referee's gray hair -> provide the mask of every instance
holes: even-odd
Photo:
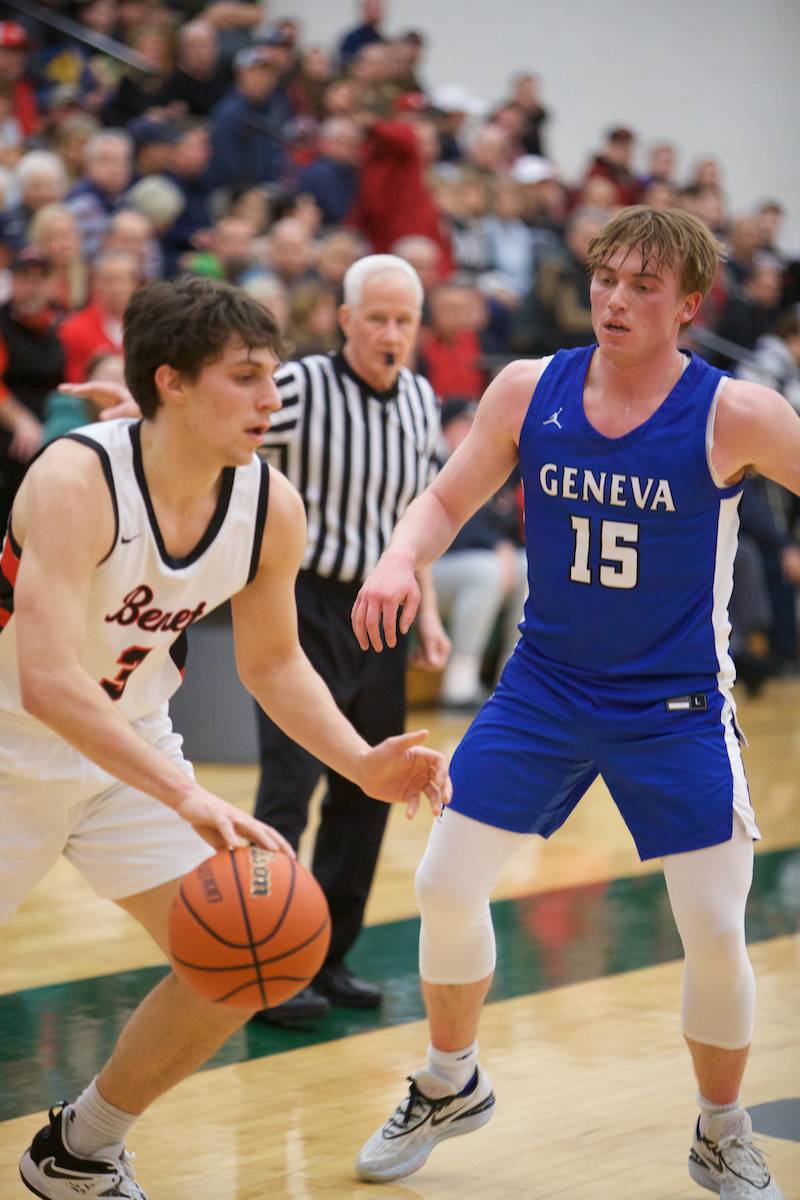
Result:
[[[423,308],[424,292],[423,285],[415,269],[404,259],[392,254],[374,254],[360,258],[348,268],[343,278],[344,303],[352,308],[357,306],[361,300],[365,281],[373,275],[388,270],[398,270],[407,276],[414,288],[419,309]]]

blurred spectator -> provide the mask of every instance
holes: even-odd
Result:
[[[724,199],[719,189],[715,186],[695,184],[691,184],[681,190],[678,199],[679,205],[703,222],[716,236],[721,237],[727,223]]]
[[[396,241],[390,249],[391,253],[404,259],[415,269],[422,283],[426,298],[432,290],[442,279],[442,255],[440,246],[430,238],[419,235],[410,235]],[[427,315],[427,298],[423,310],[423,321]]]
[[[477,172],[465,170],[456,184],[452,194],[453,202],[449,212],[448,232],[452,246],[454,264],[459,273],[467,275],[473,280],[493,267],[492,249],[484,221],[489,207],[489,180]]]
[[[181,126],[172,150],[171,163],[165,175],[179,188],[184,205],[176,219],[166,228],[161,237],[167,276],[175,275],[180,257],[195,247],[198,233],[211,227],[212,220],[209,202],[208,169],[211,157],[211,143],[206,125],[195,119]]]
[[[314,256],[312,242],[306,227],[295,218],[288,217],[275,222],[266,240],[265,266],[269,272],[277,277],[289,291],[291,303],[292,289],[309,278]]]
[[[11,295],[9,301],[0,307],[0,529],[5,530],[14,497],[31,459],[41,444],[43,415],[46,398],[63,377],[64,357],[61,344],[54,331],[53,289],[54,277],[50,262],[35,247],[27,247],[18,252],[11,266]]]
[[[48,395],[46,400],[42,442],[47,443],[71,430],[98,420],[100,409],[92,400],[85,396],[73,396],[57,389]],[[85,381],[125,385],[124,362],[122,355],[101,351],[87,363]]]
[[[596,175],[610,179],[615,186],[617,203],[623,206],[637,204],[642,190],[633,170],[633,154],[635,142],[635,134],[627,127],[618,126],[609,130],[602,147],[594,156],[587,171],[587,178]]]
[[[658,142],[651,146],[648,155],[648,167],[641,181],[642,188],[646,188],[655,181],[676,187],[677,157],[677,151],[675,146],[668,142]]]
[[[104,351],[118,354],[122,353],[122,318],[129,299],[141,282],[139,263],[134,256],[120,251],[102,253],[93,264],[91,284],[91,301],[85,308],[67,317],[57,331],[65,353],[64,379],[72,384],[85,381],[88,363],[97,354]]]
[[[103,252],[118,251],[132,255],[137,262],[141,279],[148,280],[161,277],[163,273],[163,255],[158,241],[154,236],[153,225],[141,211],[123,209],[112,217],[103,245]]]
[[[800,581],[800,548],[793,534],[799,517],[797,497],[762,477],[756,476],[746,479],[740,507],[741,528],[746,538],[757,546],[761,559],[770,604],[770,618],[766,628],[760,627],[760,631],[769,634],[769,672],[773,674],[793,674],[797,673],[798,635],[796,599]],[[745,633],[751,633],[760,626],[740,617]],[[753,593],[746,597],[739,596],[736,607],[741,611],[747,601],[754,603]],[[764,662],[755,664],[763,676]]]
[[[526,582],[525,562],[513,533],[518,524],[512,510],[510,525],[507,507],[500,492],[497,498],[485,505],[465,524],[448,550],[433,564],[433,576],[439,605],[447,623],[453,649],[443,674],[440,701],[445,708],[468,712],[477,708],[485,697],[481,687],[481,668],[502,607],[507,599],[516,625],[522,616]],[[443,447],[447,458],[460,445],[472,426],[476,405],[461,398],[444,402],[441,417]],[[504,663],[508,648],[504,644],[500,649],[501,667]]]
[[[392,43],[396,66],[396,79],[402,93],[420,93],[426,90],[420,77],[419,70],[420,61],[425,48],[425,36],[417,30],[408,30]]]
[[[145,25],[134,30],[129,39],[129,45],[149,66],[150,72],[131,67],[124,68],[116,86],[110,91],[100,111],[100,116],[104,125],[123,127],[152,108],[163,104],[162,93],[173,64],[173,36],[168,29]]]
[[[534,155],[525,155],[517,159],[510,171],[510,178],[521,186],[523,219],[533,228],[555,230],[563,228],[566,209],[566,198],[554,165],[545,159]]]
[[[394,104],[403,93],[395,77],[395,63],[390,44],[382,42],[376,42],[362,47],[349,63],[349,75],[356,86],[359,98],[359,105],[375,116],[388,117],[393,109]]]
[[[754,214],[757,225],[758,233],[757,245],[760,252],[771,254],[776,260],[783,263],[786,259],[778,244],[785,216],[785,211],[782,205],[774,200],[765,200],[758,205]]]
[[[549,354],[561,347],[574,347],[591,343],[594,337],[591,319],[590,280],[587,268],[588,245],[606,222],[606,213],[590,209],[578,209],[569,218],[566,229],[566,254],[552,255],[544,261],[536,273],[534,287],[524,300],[515,317],[513,340],[515,349],[526,353]]]
[[[316,272],[320,280],[332,288],[341,301],[343,277],[348,268],[359,258],[367,254],[367,248],[362,238],[350,230],[342,229],[330,232],[320,240],[317,250]]]
[[[83,255],[90,261],[98,252],[112,215],[122,204],[122,198],[132,179],[132,141],[128,133],[122,130],[101,130],[90,139],[85,148],[85,174],[73,187],[65,200],[75,217],[81,237]]]
[[[158,100],[159,105],[171,107],[178,105],[186,113],[200,117],[207,117],[218,103],[224,99],[230,86],[230,80],[219,58],[218,36],[214,25],[201,17],[184,24],[177,35],[177,64],[164,82]]]
[[[90,116],[80,113],[72,113],[56,126],[51,135],[52,148],[62,161],[71,186],[84,174],[86,148],[93,135],[100,129],[96,120]]]
[[[28,230],[28,241],[51,263],[53,272],[53,302],[56,309],[63,313],[70,312],[82,307],[88,299],[88,267],[82,256],[80,239],[73,214],[64,204],[53,203],[39,208],[31,220]]]
[[[324,120],[326,113],[325,100],[326,90],[332,79],[332,66],[330,54],[322,46],[312,45],[302,49],[299,67],[287,82],[286,87],[294,111],[298,116],[311,118],[318,122]]]
[[[743,350],[754,350],[759,339],[770,332],[776,317],[782,290],[781,270],[769,256],[761,260],[756,258],[754,268],[740,289],[729,294],[714,331],[721,337]],[[731,369],[736,361],[721,352],[713,356],[714,364],[723,369]]]
[[[291,115],[290,103],[280,80],[280,70],[269,48],[252,46],[239,51],[234,61],[235,86],[216,107],[211,115],[212,156],[210,170],[212,186],[255,184],[279,181],[288,166],[281,129]]]
[[[359,52],[365,46],[383,41],[383,36],[379,29],[383,19],[383,5],[381,0],[359,0],[358,6],[361,16],[361,22],[342,36],[338,48],[338,60],[343,65],[347,65]]]
[[[100,55],[92,46],[76,37],[65,35],[58,40],[49,41],[31,56],[30,71],[40,99],[45,105],[52,91],[65,83],[76,89],[78,101],[82,110],[94,113],[99,111],[116,82],[116,65],[106,56]],[[69,15],[90,34],[112,35],[116,19],[116,6],[114,0],[75,0]]]
[[[181,213],[184,201],[182,192],[172,180],[163,175],[150,175],[140,179],[125,193],[124,204],[145,217],[151,225],[154,234],[158,239]]]
[[[358,89],[353,80],[346,78],[332,80],[325,88],[323,95],[323,116],[346,116],[353,117],[358,109]]]
[[[241,285],[243,291],[256,300],[272,313],[281,329],[285,330],[289,315],[289,300],[287,291],[283,284],[275,277],[263,273],[251,275],[244,280]]]
[[[585,180],[574,196],[573,208],[592,208],[602,210],[608,213],[609,219],[620,207],[617,200],[617,191],[613,181],[601,175],[595,175]]]
[[[139,116],[128,124],[127,131],[133,139],[134,153],[134,176],[142,177],[166,172],[172,159],[173,147],[178,137],[178,130],[176,124],[147,116]]]
[[[226,215],[243,218],[252,226],[255,236],[260,236],[266,233],[272,221],[272,208],[269,190],[264,186],[258,185],[232,189]]]
[[[14,175],[19,191],[19,202],[0,215],[0,232],[18,250],[26,244],[28,225],[37,211],[47,205],[62,201],[66,195],[68,183],[63,164],[57,155],[45,150],[34,150],[23,156],[16,165]]]
[[[496,273],[503,287],[517,298],[521,297],[532,287],[533,275],[533,234],[530,228],[522,219],[523,204],[521,186],[509,177],[500,177],[493,185],[491,211],[483,220],[483,227],[489,248],[491,270]]]
[[[436,88],[431,97],[431,112],[436,130],[438,142],[437,162],[456,163],[463,159],[463,149],[461,141],[468,118],[482,114],[484,107],[480,101],[473,97],[460,85],[452,84]]]
[[[329,288],[317,281],[309,281],[297,285],[291,293],[288,318],[285,332],[292,346],[292,356],[298,358],[313,354],[329,353],[338,350],[341,344],[337,318],[337,298]]]
[[[728,250],[725,262],[725,267],[729,288],[741,287],[754,270],[760,237],[759,223],[754,216],[746,215],[737,217],[732,221],[728,240]]]
[[[763,335],[758,339],[753,353],[736,367],[736,376],[778,390],[800,415],[800,311],[788,311],[781,314],[775,321],[770,333]]]
[[[422,140],[410,118],[387,120],[375,120],[369,125],[362,168],[356,200],[348,220],[367,239],[374,253],[385,253],[399,239],[410,234],[420,234],[429,237],[439,245],[443,256],[443,271],[448,274],[452,265],[451,246],[441,228],[439,215],[425,177],[425,163]]]
[[[678,192],[672,183],[653,177],[645,184],[641,198],[641,203],[655,209],[666,210],[677,206],[678,198]]]
[[[253,227],[250,222],[238,217],[222,217],[216,221],[209,234],[207,248],[187,255],[180,266],[195,273],[223,279],[234,284],[242,283],[249,272],[254,272],[255,254]]]
[[[514,77],[512,81],[512,91],[510,99],[523,112],[523,124],[521,132],[522,151],[527,154],[547,157],[543,135],[543,128],[549,116],[548,111],[541,102],[538,77],[531,73],[525,72]]]
[[[481,365],[483,353],[476,326],[476,310],[483,312],[483,303],[478,293],[472,288],[461,283],[441,283],[427,296],[429,317],[426,326],[420,331],[418,363],[420,372],[428,378],[435,393],[443,400],[459,397],[477,400],[485,387],[486,377]]]
[[[38,131],[40,123],[38,106],[33,86],[27,75],[30,40],[27,32],[21,24],[12,20],[2,20],[0,24],[0,92],[9,100],[9,115],[18,128],[23,139],[27,139]]]
[[[715,158],[707,157],[697,160],[694,164],[687,181],[687,186],[696,186],[702,188],[713,188],[722,193],[722,175],[719,163]]]
[[[358,169],[363,141],[363,134],[355,122],[345,117],[332,117],[323,122],[319,130],[320,156],[300,171],[297,177],[297,191],[312,195],[321,209],[324,226],[338,225],[342,223],[353,204],[358,186]]]
[[[499,126],[486,123],[477,126],[468,133],[465,142],[465,164],[488,176],[506,172],[511,168],[513,157],[507,134]]]

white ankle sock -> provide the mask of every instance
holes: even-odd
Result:
[[[103,1151],[102,1157],[115,1158],[121,1154],[127,1133],[137,1119],[136,1115],[120,1110],[104,1099],[97,1089],[95,1078],[65,1113],[65,1133],[69,1148],[76,1156],[97,1157],[99,1151]]]
[[[431,1073],[453,1085],[455,1091],[459,1092],[467,1085],[474,1074],[477,1063],[478,1042],[476,1041],[463,1049],[452,1052],[441,1051],[432,1046],[427,1047],[428,1069]]]
[[[730,1114],[737,1113],[741,1108],[739,1096],[734,1101],[722,1105],[709,1101],[698,1091],[698,1103],[701,1111],[700,1122],[700,1133],[705,1134],[708,1125],[713,1117],[724,1117]]]

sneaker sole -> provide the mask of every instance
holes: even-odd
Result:
[[[702,1187],[719,1195],[721,1188],[721,1181],[715,1178],[710,1167],[706,1166],[702,1161],[698,1161],[695,1156],[696,1152],[691,1150],[688,1164],[688,1172],[693,1181]]]
[[[26,1177],[23,1168],[29,1164],[32,1169],[36,1169],[27,1152],[19,1163],[19,1171],[20,1177],[23,1183],[28,1190],[40,1198],[40,1200],[52,1200],[46,1194],[38,1190]]]
[[[469,1133],[488,1123],[494,1112],[494,1097],[492,1096],[492,1105],[485,1110],[463,1121],[460,1125],[450,1127],[446,1130],[427,1139],[425,1143],[421,1144],[416,1155],[406,1161],[400,1166],[373,1169],[356,1163],[356,1176],[364,1182],[382,1183],[406,1177],[420,1169],[425,1163],[434,1147],[443,1140]]]

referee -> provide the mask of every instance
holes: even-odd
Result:
[[[371,744],[403,731],[405,716],[405,650],[362,652],[352,634],[350,614],[360,586],[380,556],[401,514],[433,477],[439,430],[438,402],[428,382],[404,366],[414,351],[423,301],[422,283],[409,263],[389,254],[362,257],[346,272],[339,318],[346,342],[335,356],[314,355],[285,364],[275,376],[283,406],[273,417],[261,453],[293,482],[304,500],[308,523],[307,547],[296,588],[301,646],[358,732]],[[367,797],[356,785],[329,770],[311,868],[326,894],[333,923],[328,959],[311,986],[283,1005],[256,1015],[269,1023],[290,1026],[324,1015],[331,1004],[360,1008],[379,1006],[380,990],[351,973],[344,959],[359,934],[390,806]],[[275,826],[296,848],[306,825],[309,801],[324,767],[289,738],[258,709],[261,773],[255,809],[256,817]],[[439,669],[450,653],[429,577],[420,577],[423,599],[417,623],[422,664]]]

